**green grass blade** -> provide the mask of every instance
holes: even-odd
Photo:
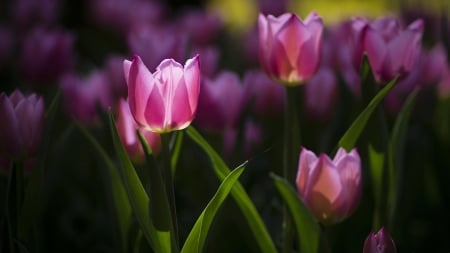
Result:
[[[90,134],[86,128],[81,125],[77,123],[77,126],[81,132],[88,140],[92,145],[97,152],[104,161],[106,165],[109,175],[111,182],[111,187],[114,204],[120,231],[121,242],[122,248],[122,252],[125,252],[128,244],[127,239],[127,233],[131,224],[131,209],[130,204],[127,197],[125,189],[122,182],[119,174],[115,165],[108,155],[102,147],[94,137]]]
[[[120,166],[119,166],[126,191],[134,214],[146,239],[155,252],[162,253],[171,252],[171,236],[169,231],[159,231],[155,228],[151,219],[149,207],[150,201],[130,159],[127,154],[119,138],[114,117],[112,112],[109,112],[109,120],[111,133],[115,150],[120,162]]]
[[[318,252],[320,235],[320,229],[319,225],[309,210],[298,197],[298,193],[291,186],[286,180],[271,173],[271,176],[277,189],[287,205],[290,212],[293,218],[297,232],[299,245],[298,246],[299,252],[303,252],[314,253]]]
[[[368,121],[375,109],[380,103],[387,94],[394,86],[397,82],[398,78],[396,78],[391,81],[381,90],[377,94],[370,102],[366,108],[362,111],[342,137],[339,141],[336,150],[340,147],[342,147],[348,151],[352,149],[355,146],[356,142],[361,134]]]
[[[242,185],[239,182],[232,188],[231,193],[246,219],[262,252],[267,253],[273,253],[277,252],[275,246],[259,213]],[[186,131],[190,138],[196,142],[207,154],[211,160],[215,172],[218,178],[222,181],[230,172],[230,170],[226,164],[201,135],[191,126],[186,129]]]
[[[183,253],[199,253],[203,250],[207,235],[213,220],[218,210],[222,204],[229,194],[231,190],[244,170],[245,164],[240,166],[230,173],[222,182],[217,191],[199,217],[193,227],[187,238],[183,247],[181,251]]]

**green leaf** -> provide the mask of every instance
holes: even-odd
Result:
[[[268,253],[273,253],[277,252],[275,246],[259,213],[242,185],[239,182],[232,188],[231,193],[234,199],[243,213],[249,225],[260,248],[261,252]],[[206,152],[210,159],[217,177],[222,181],[230,172],[230,170],[226,164],[201,135],[191,126],[186,129],[187,134]]]
[[[216,214],[218,210],[222,204],[229,194],[231,190],[244,170],[245,164],[243,164],[230,173],[222,182],[217,191],[199,217],[193,227],[187,238],[183,247],[181,251],[183,253],[198,253],[202,252],[206,239],[209,229]]]
[[[109,120],[111,133],[115,150],[120,162],[120,166],[119,166],[126,191],[134,214],[146,239],[155,252],[162,253],[171,252],[171,235],[170,231],[162,231],[155,228],[151,219],[149,207],[150,201],[130,159],[127,154],[119,138],[113,114],[110,110],[109,115]]]
[[[400,183],[398,182],[403,176],[398,174],[400,174],[402,170],[402,166],[401,162],[403,159],[403,153],[405,142],[405,138],[409,120],[413,110],[415,103],[415,99],[420,89],[416,87],[406,99],[402,108],[394,124],[390,139],[388,145],[389,173],[389,186],[388,203],[391,209],[390,218],[391,222],[392,222],[396,207],[396,198],[399,193],[399,189]]]
[[[176,172],[176,168],[178,163],[179,157],[181,151],[181,147],[183,142],[184,132],[182,131],[176,131],[174,136],[174,140],[171,141],[171,148],[172,152],[171,161],[172,175],[174,176]]]
[[[273,179],[276,187],[280,194],[283,198],[286,203],[294,221],[297,232],[299,245],[298,248],[300,252],[316,253],[319,247],[320,231],[319,225],[309,210],[298,197],[298,194],[286,180],[274,174],[270,174]]]
[[[130,204],[128,200],[126,192],[117,169],[113,162],[103,148],[87,129],[78,123],[75,123],[81,132],[88,140],[92,145],[104,161],[109,174],[109,176],[113,199],[114,204],[120,231],[121,243],[122,252],[126,252],[127,246],[128,245],[127,238],[127,233],[131,224],[131,209]]]
[[[366,108],[362,111],[352,124],[339,141],[336,150],[341,147],[348,151],[352,149],[355,145],[361,133],[375,109],[387,94],[394,86],[397,82],[398,78],[395,78],[390,82],[381,90],[377,94],[370,102]]]

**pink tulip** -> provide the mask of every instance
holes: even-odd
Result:
[[[363,253],[397,253],[395,244],[393,240],[387,231],[383,228],[382,228],[376,233],[371,232],[367,238],[366,239],[364,244]]]
[[[375,77],[378,82],[386,82],[392,80],[395,76],[407,74],[413,67],[416,63],[420,53],[421,45],[421,40],[423,32],[423,21],[419,19],[409,25],[406,29],[402,29],[398,21],[391,18],[380,18],[370,23],[366,20],[362,19],[355,20],[355,24],[361,23],[365,26],[364,37],[364,49],[367,53],[370,64]]]
[[[322,42],[322,37],[323,25],[322,20],[314,11],[303,21],[296,15],[291,13],[287,13],[277,17],[270,15],[266,16],[259,14],[258,24],[259,30],[259,55],[262,66],[269,76],[287,85],[298,85],[309,79],[317,71],[320,61],[320,50]]]
[[[16,89],[9,97],[4,93],[0,94],[0,123],[0,153],[2,157],[10,159],[21,159],[35,156],[37,153],[42,131],[45,111],[43,98],[35,94],[33,94],[26,96]]]
[[[305,86],[305,95],[304,99],[306,112],[309,117],[318,120],[324,120],[328,118],[331,114],[334,108],[337,97],[338,88],[338,84],[333,71],[327,67],[321,67],[317,73],[317,74],[312,77]]]
[[[326,224],[332,224],[343,220],[351,215],[354,211],[359,203],[361,192],[361,161],[358,153],[355,148],[348,153],[342,148],[339,149],[333,160],[323,153],[318,157],[312,152],[303,147],[300,154],[299,165],[296,182],[299,194],[301,198],[318,220]]]
[[[121,140],[129,156],[133,158],[136,161],[140,161],[144,157],[144,153],[143,149],[136,132],[139,128],[134,119],[130,111],[128,103],[124,99],[120,99],[118,107],[117,126],[118,133]],[[161,143],[159,134],[147,131],[141,131],[141,133],[146,140],[151,149],[153,154],[155,155],[159,154]]]
[[[144,64],[139,56],[135,55],[132,61],[124,60],[124,67],[125,78],[128,86],[128,94],[130,109],[138,125],[150,131],[162,133],[186,128],[192,121],[196,112],[200,87],[200,67],[198,55],[186,61],[184,68],[180,63],[172,59],[166,59],[161,62],[154,73],[151,73]]]
[[[105,110],[113,104],[112,88],[107,76],[101,71],[96,70],[92,72],[88,77],[82,77],[72,74],[66,74],[61,79],[61,86],[62,96],[66,111],[77,120],[78,120],[86,124],[93,124],[97,123],[98,119],[97,113],[99,108],[105,109]]]
[[[238,76],[234,73],[230,72],[222,72],[214,79],[204,78],[203,81],[198,103],[198,110],[196,116],[195,122],[200,128],[212,131],[222,131],[228,128],[235,127],[242,108],[241,104],[243,92],[243,86],[242,86]],[[230,104],[230,98],[232,98],[234,102]]]

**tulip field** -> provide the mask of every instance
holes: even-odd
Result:
[[[450,252],[450,40],[450,4],[437,0],[425,4],[420,1],[320,1],[316,1],[274,0],[83,0],[79,1],[57,0],[5,0],[0,5],[0,252],[17,253],[77,252],[184,253],[214,252],[313,253],[357,253]]]

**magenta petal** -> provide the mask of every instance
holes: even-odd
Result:
[[[312,170],[315,168],[318,161],[318,159],[314,153],[310,151],[303,147],[300,153],[298,169],[296,180],[297,187],[299,192],[302,197],[305,197],[307,189],[306,188],[309,181],[311,181],[310,177],[313,172]]]
[[[311,35],[306,28],[300,21],[296,15],[292,15],[283,28],[275,35],[277,40],[283,47],[288,60],[291,66],[296,67],[297,59],[300,54],[300,49],[304,43],[310,39]]]
[[[122,142],[126,148],[131,146],[137,142],[136,130],[137,126],[132,116],[129,108],[129,104],[123,99],[120,99],[118,107],[117,126],[118,131],[121,138]]]
[[[128,60],[124,60],[123,63],[123,70],[125,78],[125,80],[128,86],[128,84],[129,74],[132,62]]]
[[[169,122],[170,129],[177,130],[183,129],[190,124],[193,118],[193,113],[190,109],[188,98],[188,93],[186,85],[181,81],[174,92],[173,103],[171,113],[171,122]]]
[[[346,215],[348,215],[354,211],[359,203],[360,199],[361,187],[361,162],[359,156],[353,155],[347,155],[341,159],[336,165],[336,169],[340,175],[341,180],[345,190],[346,195],[345,199],[347,200],[346,209]]]
[[[166,106],[164,99],[159,89],[155,87],[150,94],[147,101],[145,114],[146,122],[145,128],[153,132],[163,132],[167,130],[166,121],[166,110],[165,106]],[[157,84],[155,85],[159,86],[162,84]],[[155,82],[159,82],[156,79]]]
[[[187,60],[184,69],[184,82],[186,86],[190,110],[193,115],[197,108],[198,100],[200,89],[200,82],[201,78],[200,67],[200,62],[199,57],[197,54],[194,58]]]
[[[383,39],[378,33],[371,29],[367,29],[364,41],[364,48],[367,53],[370,64],[375,75],[379,75],[383,68],[383,64],[386,58],[388,52],[386,43]]]
[[[130,110],[138,124],[142,125],[146,125],[146,116],[145,118],[147,101],[149,98],[150,93],[154,90],[155,83],[154,79],[152,75],[145,66],[139,56],[135,56],[130,67],[128,82],[128,90],[129,98]],[[126,64],[123,65],[126,67]]]

